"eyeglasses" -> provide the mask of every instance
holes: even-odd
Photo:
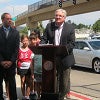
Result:
[[[59,15],[55,15],[55,18],[63,18],[65,16]]]

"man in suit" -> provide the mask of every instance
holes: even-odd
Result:
[[[11,27],[12,23],[11,16],[9,13],[4,13],[1,15],[2,25],[0,28],[0,100],[4,100],[3,95],[3,85],[2,87],[3,79],[5,78],[9,85],[8,88],[9,86],[9,99],[12,100],[17,100],[16,85],[15,77],[16,71],[16,61],[19,48],[19,43],[20,39],[19,37],[19,33],[16,29]],[[5,75],[6,77],[4,77]]]
[[[64,9],[57,9],[55,12],[55,22],[48,23],[47,25],[41,41],[42,44],[47,43],[55,45],[62,46],[62,47],[58,49],[60,50],[57,50],[56,55],[56,62],[57,76],[57,80],[58,88],[57,88],[60,95],[60,100],[64,100],[64,97],[65,95],[70,93],[70,74],[71,66],[73,66],[75,61],[74,60],[73,51],[75,39],[75,33],[74,29],[72,25],[65,22],[66,17],[67,13]]]

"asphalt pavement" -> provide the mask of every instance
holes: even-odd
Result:
[[[81,94],[77,92],[75,92],[74,90],[70,92],[70,99],[66,99],[66,98],[63,100],[100,100],[100,98],[97,98],[91,97],[87,95]],[[20,85],[20,79],[18,75],[16,75],[16,80],[17,90],[18,100],[21,100],[22,96]],[[3,84],[4,88],[4,94],[5,100],[9,100],[6,98],[5,91],[5,83]]]

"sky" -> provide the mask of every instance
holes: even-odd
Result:
[[[27,11],[28,7],[28,5],[32,4],[36,2],[40,1],[42,0],[0,0],[0,16],[3,14],[1,13],[7,12],[11,14],[12,16],[13,17],[18,15],[19,14],[24,13],[22,12]],[[88,13],[77,15],[67,17],[66,21],[67,20],[71,20],[71,22],[75,22],[73,23],[77,24],[81,23],[87,25],[93,25],[99,18],[100,20],[100,11],[98,11],[94,12]],[[0,24],[1,22],[1,18],[0,19]],[[45,28],[45,23],[44,25]],[[42,22],[44,23],[46,22]]]

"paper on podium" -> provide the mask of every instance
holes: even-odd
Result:
[[[39,44],[39,46],[53,46],[53,44]]]

